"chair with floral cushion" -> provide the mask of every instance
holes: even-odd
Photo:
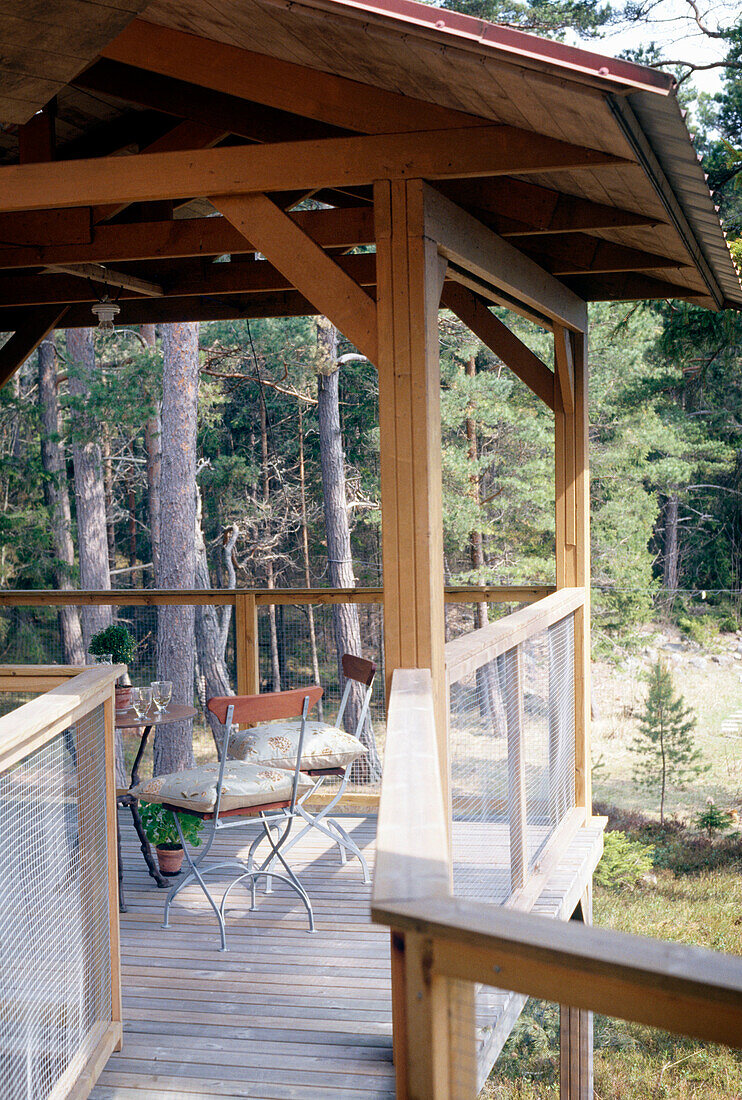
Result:
[[[311,687],[261,695],[211,698],[206,705],[224,729],[219,762],[142,781],[131,791],[140,801],[160,803],[173,812],[188,869],[182,880],[169,891],[165,904],[163,927],[168,927],[170,907],[181,890],[196,879],[218,919],[222,950],[226,950],[225,912],[229,895],[235,886],[250,884],[252,910],[256,904],[255,880],[261,876],[277,877],[299,895],[307,911],[310,932],[315,929],[312,906],[307,892],[285,858],[285,845],[297,814],[299,799],[313,788],[312,780],[302,775],[300,764],[310,710],[323,695],[322,686]],[[295,717],[298,731],[298,753],[289,768],[269,765],[230,758],[230,740],[234,726]],[[235,857],[206,865],[205,861],[217,834],[254,822],[257,817],[262,825],[256,840],[267,840],[271,851],[257,868],[254,862],[255,841],[247,861]],[[207,827],[203,850],[194,858],[185,843],[178,814],[192,814],[202,819]],[[240,872],[230,882],[218,906],[206,883],[205,876],[228,868]],[[274,842],[273,829],[279,834]],[[274,870],[278,862],[283,870]]]
[[[301,754],[301,771],[313,781],[312,787],[297,800],[296,813],[305,823],[303,828],[291,838],[283,848],[284,856],[311,828],[316,828],[338,845],[341,863],[345,863],[349,854],[358,858],[365,883],[371,880],[364,855],[344,827],[330,815],[341,799],[347,786],[351,765],[368,751],[359,738],[368,714],[376,668],[372,661],[344,653],[341,663],[346,682],[334,725],[319,721],[307,721],[304,748]],[[283,768],[294,767],[297,758],[297,744],[301,723],[295,720],[269,723],[236,732],[230,743],[230,754],[236,759]],[[346,732],[341,726],[354,682],[362,684],[365,690],[359,715],[353,735]],[[341,779],[338,787],[328,804],[314,815],[308,810],[306,804],[329,776]],[[263,837],[259,836],[253,844],[253,853]],[[270,892],[271,882],[269,877],[266,882],[266,892]],[[269,866],[276,862],[272,857]]]

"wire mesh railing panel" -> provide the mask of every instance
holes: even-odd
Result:
[[[453,824],[454,893],[494,903],[504,903],[512,889],[519,888],[550,835],[574,803],[574,623],[570,615],[449,685],[449,731]]]
[[[42,1100],[53,1095],[67,1095],[67,1087],[57,1094],[63,1080],[72,1085],[111,1019],[111,971],[105,783],[105,737],[103,707],[99,707],[0,777],[0,1094],[4,1100]]]
[[[383,659],[383,612],[380,604],[309,604],[259,606],[258,614],[259,654],[261,691],[271,691],[304,686],[317,681],[325,688],[318,713],[324,721],[335,722],[342,694],[342,685],[339,658],[345,650],[373,661],[377,668],[364,734],[375,745],[379,758],[383,759],[385,722]],[[351,787],[363,792],[378,791],[380,780],[378,766],[366,772],[360,764]],[[349,733],[355,730],[355,706],[359,709],[363,691],[359,684],[358,689],[351,697],[344,724]]]

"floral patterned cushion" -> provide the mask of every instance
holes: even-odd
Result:
[[[293,772],[259,764],[234,761],[226,764],[220,810],[244,808],[290,800],[293,780]],[[214,809],[220,764],[215,762],[179,772],[146,779],[133,788],[132,793],[143,802],[166,803],[201,812],[209,812]],[[311,782],[300,777],[298,792],[299,796],[312,787]]]
[[[229,746],[229,757],[271,767],[291,769],[295,766],[296,755],[301,724],[299,719],[269,723],[243,730],[232,730]],[[360,741],[340,728],[318,721],[306,722],[306,727],[301,766],[304,771],[343,768],[368,751]]]

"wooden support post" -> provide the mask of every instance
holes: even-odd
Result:
[[[105,772],[106,820],[108,860],[108,895],[111,979],[111,1022],[122,1025],[122,1001],[120,967],[119,894],[118,867],[117,817],[115,743],[114,693],[112,687],[110,697],[104,702]],[[119,1036],[114,1049],[119,1051],[122,1047],[122,1040]]]
[[[592,1012],[561,1005],[560,1013],[560,1100],[593,1100],[594,1091],[593,1082],[593,1016]],[[592,887],[589,883],[580,903],[572,918],[588,924],[592,924]]]
[[[384,589],[386,697],[396,668],[428,668],[432,671],[438,742],[444,798],[448,800],[448,760],[445,717],[443,545],[442,538],[440,388],[437,319],[444,271],[435,243],[424,236],[423,181],[379,181],[374,189],[377,244],[379,413],[381,444],[381,481]]]
[[[405,936],[405,954],[406,1032],[407,1039],[405,1100],[451,1100],[450,1057],[449,980],[433,971],[433,940],[413,932],[407,932]]]
[[[525,885],[527,874],[527,817],[525,777],[522,650],[518,645],[497,659],[498,676],[506,717],[508,777],[508,797],[511,887],[514,892]]]
[[[237,679],[237,693],[241,695],[259,694],[260,689],[258,622],[255,593],[237,593],[235,597],[235,628]]]
[[[571,413],[565,409],[559,386],[555,387],[556,577],[558,587],[585,587],[585,605],[575,612],[574,626],[575,638],[575,805],[585,808],[587,818],[591,812],[590,751],[590,589],[588,421],[588,380],[586,335],[569,332],[574,374],[574,409]]]

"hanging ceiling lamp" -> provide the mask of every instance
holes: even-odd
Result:
[[[110,299],[107,293],[103,298],[92,306],[92,311],[98,318],[98,327],[101,331],[108,332],[114,331],[114,319],[120,312],[120,307]]]

